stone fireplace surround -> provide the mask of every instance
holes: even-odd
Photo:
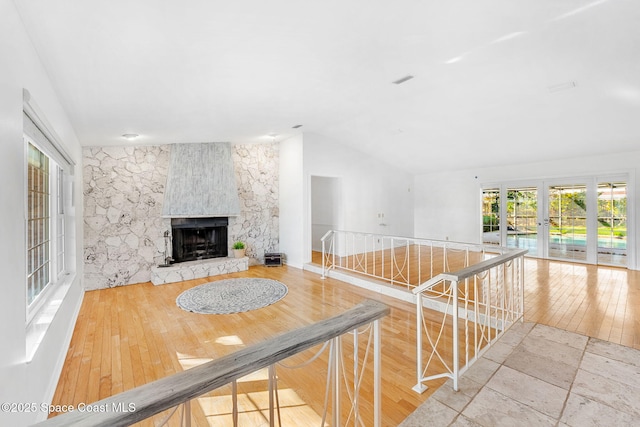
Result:
[[[98,289],[150,281],[156,266],[163,263],[165,246],[164,232],[171,229],[170,218],[162,218],[162,205],[169,163],[171,145],[127,147],[86,147],[83,151],[84,230],[85,290]],[[265,252],[278,252],[278,182],[279,152],[277,143],[266,144],[232,145],[232,155],[240,202],[240,214],[229,218],[228,241],[229,249],[234,241],[241,240],[247,244],[246,266],[237,265],[241,261],[223,257],[217,261],[203,262],[204,266],[196,268],[199,274],[213,275],[217,271],[228,272],[261,262]],[[179,277],[186,277],[190,277],[190,271],[184,271]],[[166,276],[173,267],[166,267]]]

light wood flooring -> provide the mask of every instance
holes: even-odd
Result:
[[[528,259],[525,265],[526,270],[525,287],[525,319],[530,322],[535,322],[634,348],[640,350],[640,272],[614,267],[600,267],[591,265]]]
[[[158,286],[150,283],[86,292],[58,386],[52,404],[89,403],[175,373],[294,328],[337,314],[367,298],[377,299],[391,306],[391,314],[382,321],[383,426],[396,426],[441,384],[437,381],[432,382],[428,391],[421,395],[410,390],[415,384],[415,317],[414,306],[331,279],[323,280],[316,274],[289,267],[257,267],[245,272]],[[528,259],[526,263],[525,315],[526,321],[537,322],[640,349],[640,277],[640,273],[621,269]],[[175,299],[182,291],[200,284],[230,277],[264,277],[281,281],[289,287],[289,293],[282,301],[263,309],[231,315],[203,315],[185,312],[176,306]],[[324,398],[326,357],[318,360],[319,365],[297,370],[278,369],[283,425],[321,425],[319,416]],[[261,425],[265,424],[266,384],[262,373],[238,384],[242,411],[240,426]],[[230,425],[230,388],[222,389],[196,400],[192,406],[194,426]],[[314,352],[309,352],[289,363],[299,363]],[[142,425],[156,425],[161,416],[157,416]]]

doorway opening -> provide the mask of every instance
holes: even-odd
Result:
[[[342,208],[343,204],[341,203],[342,185],[341,178],[336,177],[316,176],[311,176],[311,261],[318,264],[322,263],[321,255],[322,251],[322,247],[321,238],[330,230],[339,230],[342,225]]]

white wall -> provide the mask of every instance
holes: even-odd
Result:
[[[306,133],[281,142],[280,149],[280,248],[286,256],[289,264],[299,268],[311,260],[312,237],[311,210],[311,176],[340,178],[340,225],[345,230],[407,236],[413,236],[414,225],[412,175],[363,153],[316,134]],[[388,226],[379,226],[382,221]],[[377,216],[384,213],[384,219]]]
[[[303,253],[303,262],[309,262],[311,254],[311,176],[340,177],[341,187],[340,197],[342,226],[343,230],[412,237],[414,228],[413,205],[413,176],[399,168],[378,160],[367,154],[350,148],[345,145],[316,134],[304,134],[304,196],[303,205],[305,209],[304,220],[305,243]],[[384,214],[384,219],[378,216]]]
[[[25,165],[25,149],[22,138],[23,87],[28,90],[78,165],[74,185],[76,211],[68,213],[81,220],[82,193],[80,164],[81,160],[80,146],[67,117],[28,37],[13,2],[9,0],[0,0],[0,146],[1,150],[0,161],[0,200],[2,204],[0,227],[2,242],[0,246],[0,270],[2,274],[2,297],[0,301],[0,339],[2,346],[0,353],[0,402],[22,402],[49,403],[58,380],[59,371],[66,354],[76,315],[82,296],[79,270],[50,327],[31,362],[27,364],[25,323],[26,315],[26,276]],[[17,414],[0,412],[0,425],[22,426],[46,417],[46,412]],[[82,221],[78,220],[75,233],[77,245],[69,254],[82,254]]]
[[[634,235],[637,247],[640,237],[635,219],[640,210],[640,184],[636,169],[640,162],[640,151],[636,152],[621,153],[599,156],[552,160],[536,163],[519,163],[514,158],[514,164],[510,165],[483,169],[427,174],[416,176],[414,184],[416,190],[415,205],[415,237],[435,239],[446,239],[470,242],[481,242],[481,185],[486,184],[560,178],[598,176],[603,175],[628,173],[630,177],[629,188],[630,204],[628,208],[628,221],[629,233]],[[639,266],[636,247],[629,249],[630,265]]]
[[[279,225],[280,235],[279,244],[280,252],[285,254],[287,264],[302,269],[303,261],[303,238],[302,234],[303,226],[303,143],[302,135],[297,135],[280,143],[279,186]]]
[[[342,229],[342,211],[341,188],[342,186],[340,178],[328,177],[311,176],[311,219],[312,223],[311,240],[312,249],[317,252],[322,250],[321,238],[330,230]]]
[[[458,171],[416,176],[414,185],[415,191],[414,209],[415,237],[428,239],[460,241],[474,243],[479,243],[480,199],[480,184],[473,171]]]

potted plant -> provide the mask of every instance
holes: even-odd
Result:
[[[246,250],[244,242],[240,241],[236,241],[233,245],[232,247],[234,252],[234,257],[237,258],[241,258],[245,256],[245,250]]]

